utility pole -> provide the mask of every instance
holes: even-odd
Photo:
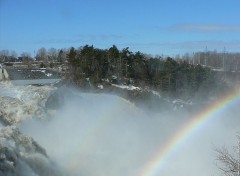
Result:
[[[200,53],[198,53],[198,65],[200,65],[201,64],[200,59]]]
[[[206,67],[207,65],[207,47],[206,45],[205,51],[205,55],[204,60],[205,58],[205,63],[204,63]]]
[[[238,66],[239,62],[237,58],[236,60],[236,56],[234,54],[234,61],[238,63],[236,63],[235,71],[237,72],[238,70]]]
[[[223,57],[223,70],[225,73],[225,48],[224,46]]]
[[[194,53],[192,53],[191,58],[191,65],[194,65]]]

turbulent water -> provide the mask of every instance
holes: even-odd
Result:
[[[52,87],[38,87],[26,86],[18,87],[14,86],[9,83],[5,82],[4,84],[0,82],[0,117],[1,121],[0,132],[0,175],[8,176],[17,175],[21,176],[44,175],[61,175],[59,171],[55,169],[55,165],[49,158],[47,154],[45,149],[43,148],[30,136],[23,135],[19,128],[20,124],[31,119],[36,118],[42,119],[46,118],[45,106],[45,102],[50,92],[55,89]]]
[[[177,112],[170,109],[163,112],[156,112],[152,113],[138,108],[128,101],[114,95],[83,93],[67,88],[57,88],[53,86],[40,86],[40,87],[28,85],[18,86],[14,86],[9,83],[0,83],[0,175],[9,176],[57,176],[61,175],[80,176],[139,176],[145,166],[149,164],[157,153],[170,137],[175,133],[178,128],[189,120],[194,114],[189,112]],[[199,129],[172,154],[164,163],[159,175],[166,176],[176,175],[181,176],[192,175],[196,176],[209,175],[218,175],[218,169],[216,165],[214,147],[223,145],[230,146],[236,144],[235,137],[239,129],[238,108],[231,111],[205,125],[203,129]]]

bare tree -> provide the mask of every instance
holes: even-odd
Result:
[[[23,52],[21,55],[21,57],[26,57],[31,58],[31,54],[27,52]]]
[[[31,54],[27,52],[23,52],[21,55],[23,63],[27,64],[28,66],[28,68],[31,64],[33,60],[32,61]]]
[[[17,58],[17,53],[16,52],[12,50],[10,55],[12,56],[10,57]]]
[[[5,56],[9,56],[9,50],[2,50],[1,49],[0,54]]]
[[[190,55],[189,53],[185,53],[182,57],[182,60],[189,64],[191,64]]]
[[[58,51],[54,48],[50,48],[49,50],[48,48],[48,53],[49,61],[52,62],[56,62],[58,55]]]
[[[36,58],[37,61],[47,62],[47,52],[45,48],[40,48],[37,53]]]
[[[239,176],[240,174],[240,136],[237,136],[238,141],[238,145],[234,147],[234,148],[233,152],[229,152],[229,150],[225,147],[220,148],[216,148],[215,150],[217,153],[217,158],[216,158],[219,163],[220,161],[220,165],[218,165],[219,169],[225,174],[223,175],[230,176]]]
[[[0,53],[0,61],[3,62],[5,61],[5,58],[6,60],[9,55],[9,50],[1,50]]]

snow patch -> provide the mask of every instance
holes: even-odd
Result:
[[[48,77],[51,77],[52,75],[52,73],[51,73],[44,74]]]
[[[104,88],[103,85],[98,85],[97,86],[99,89],[103,89]]]
[[[140,89],[142,88],[138,87],[132,85],[126,86],[128,85],[122,85],[112,84],[112,86],[117,87],[122,89],[133,90],[142,90]]]
[[[112,79],[117,79],[117,76],[116,75],[112,75]]]
[[[155,95],[160,98],[161,98],[161,96],[157,91],[151,90],[151,93]]]

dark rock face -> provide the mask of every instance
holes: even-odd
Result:
[[[70,100],[74,98],[75,97],[72,91],[71,90],[71,89],[64,87],[66,86],[61,86],[63,87],[60,87],[49,96],[45,104],[45,107],[48,109],[57,109],[62,107],[67,99]]]
[[[10,80],[19,80],[36,79],[54,79],[61,78],[61,75],[59,73],[52,71],[48,70],[34,69],[16,69],[8,67],[7,70],[9,77]]]

